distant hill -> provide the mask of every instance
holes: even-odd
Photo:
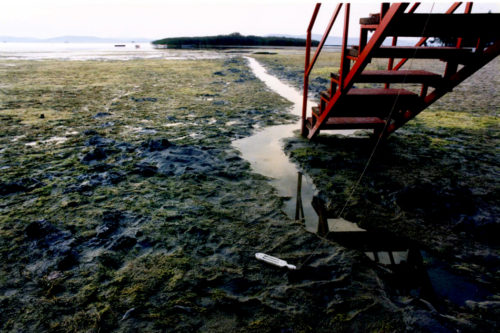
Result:
[[[256,36],[244,36],[238,33],[233,33],[228,35],[207,36],[201,37],[182,37],[166,38],[153,41],[152,44],[157,45],[166,45],[170,48],[212,48],[238,46],[305,46],[306,40],[302,38],[296,38],[273,36],[264,37]],[[318,41],[313,41],[313,46],[318,45]]]
[[[139,43],[146,43],[152,41],[144,38],[105,38],[89,36],[64,36],[44,39],[28,37],[20,37],[4,36],[0,36],[0,42],[10,42],[17,43],[15,42],[30,43],[132,43],[130,42]]]

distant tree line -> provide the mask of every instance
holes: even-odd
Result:
[[[245,36],[238,33],[234,33],[227,35],[223,35],[199,37],[187,37],[165,38],[151,42],[155,45],[166,45],[170,48],[211,48],[235,46],[305,46],[307,40],[299,38],[279,37],[274,37]],[[312,46],[316,46],[320,43],[317,41],[312,41]]]

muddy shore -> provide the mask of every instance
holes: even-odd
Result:
[[[312,143],[297,136],[286,141],[285,151],[313,180],[320,192],[317,199],[323,203],[328,216],[345,218],[370,231],[390,233],[413,243],[426,254],[430,278],[446,280],[449,290],[436,280],[434,288],[439,300],[444,302],[447,309],[478,318],[485,322],[492,320],[493,327],[498,327],[499,301],[500,244],[496,235],[500,232],[498,192],[500,183],[498,175],[499,169],[497,148],[500,142],[498,113],[500,104],[499,81],[500,59],[496,59],[380,145],[370,161],[376,142],[369,139],[368,134],[360,131],[353,138],[323,133]],[[301,56],[277,55],[256,56],[271,72],[297,87],[302,86]],[[323,73],[337,71],[335,54],[327,54],[311,80],[311,96],[326,87],[318,84]],[[439,64],[417,61],[409,66],[439,71]],[[385,64],[375,61],[369,67],[379,70]],[[438,260],[441,264],[437,270],[433,266]]]
[[[490,293],[485,299],[457,305],[444,301],[437,307],[426,300],[418,285],[406,293],[387,271],[360,252],[322,239],[282,212],[283,202],[265,176],[254,173],[230,143],[262,127],[295,121],[288,111],[290,103],[266,88],[252,73],[243,58],[236,56],[212,60],[54,61],[0,61],[0,71],[0,329],[7,332],[22,331],[186,331],[320,332],[325,331],[486,331],[498,328],[498,244],[473,232],[453,230],[455,205],[447,211],[451,218],[437,227],[419,207],[402,210],[393,198],[405,188],[411,193],[414,177],[403,183],[398,176],[403,171],[434,160],[444,161],[426,172],[433,191],[440,195],[437,179],[451,187],[445,195],[454,196],[457,188],[468,187],[475,197],[473,207],[488,218],[495,215],[498,165],[491,147],[498,146],[498,122],[482,114],[477,117],[477,130],[454,126],[463,121],[450,111],[448,127],[430,128],[425,118],[387,143],[387,149],[371,173],[363,188],[373,188],[374,193],[359,190],[355,203],[349,206],[347,217],[365,226],[382,226],[390,214],[390,228],[414,238],[426,231],[419,244],[438,258],[453,259],[460,273],[475,282],[479,280]],[[287,141],[286,150],[313,177],[330,211],[340,200],[331,193],[342,196],[369,148],[363,143],[354,151],[349,140],[329,136],[312,144],[297,137]],[[267,252],[299,266],[298,272],[284,271],[254,260],[254,252]],[[451,181],[450,170],[469,173],[471,185]],[[462,162],[468,147],[476,149],[472,166]],[[287,63],[275,72],[286,77],[288,72]],[[396,155],[400,162],[397,169],[390,166]],[[449,131],[466,133],[462,136],[448,137]],[[329,149],[329,155],[319,154],[318,149]],[[459,214],[474,217],[471,209]],[[471,251],[469,257],[461,258],[463,251]]]

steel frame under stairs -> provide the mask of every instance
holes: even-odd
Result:
[[[376,135],[388,136],[452,89],[500,54],[500,14],[481,14],[471,13],[472,3],[467,3],[463,14],[454,13],[462,3],[457,1],[444,14],[426,13],[414,13],[420,3],[415,3],[408,9],[410,3],[382,3],[380,12],[369,17],[360,19],[360,41],[358,46],[347,48],[350,4],[338,4],[312,60],[310,56],[311,42],[311,32],[321,5],[317,3],[307,31],[304,78],[304,88],[301,133],[310,139],[319,134],[320,130],[335,129],[373,129]],[[312,109],[312,115],[307,118],[307,104],[309,76],[328,36],[343,6],[344,6],[344,22],[340,66],[339,73],[331,73],[329,89],[320,93],[320,104]],[[401,69],[410,58],[439,60],[446,63],[444,74],[438,74],[423,70]],[[388,58],[387,70],[364,70],[373,58]],[[431,36],[456,42],[453,47],[429,47],[426,43]],[[397,45],[398,37],[420,37],[418,43],[412,47]],[[420,93],[416,93],[400,88],[391,88],[391,84],[421,84]],[[376,88],[355,88],[354,83],[373,83],[381,86]],[[392,37],[392,46],[381,46],[387,37]],[[394,59],[401,59],[396,65]],[[369,39],[367,33],[372,33]]]

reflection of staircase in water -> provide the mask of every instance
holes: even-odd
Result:
[[[325,239],[350,249],[362,252],[385,273],[385,279],[395,290],[398,295],[408,295],[430,301],[434,306],[443,304],[441,300],[446,299],[460,306],[464,306],[467,300],[483,301],[491,295],[491,291],[485,288],[481,284],[471,280],[466,277],[456,274],[450,269],[451,263],[439,259],[420,249],[414,241],[383,231],[375,231],[362,229],[355,223],[336,217],[332,217],[328,211],[324,202],[317,196],[313,196],[311,204],[305,203],[313,208],[318,222],[314,229],[316,234]],[[313,223],[311,214],[304,216],[301,188],[303,174],[298,172],[297,184],[296,211],[295,219],[302,222],[311,227]]]
[[[384,231],[368,231],[361,228],[356,224],[340,218],[331,218],[323,201],[315,195],[312,200],[312,205],[317,215],[318,221],[316,233],[320,236],[348,248],[357,250],[366,254],[368,258],[386,271],[399,293],[404,294],[413,294],[417,293],[422,297],[432,300],[434,296],[433,289],[426,271],[419,248],[413,242]],[[299,171],[298,176],[296,208],[296,220],[304,220],[302,197],[300,192],[302,175]]]

